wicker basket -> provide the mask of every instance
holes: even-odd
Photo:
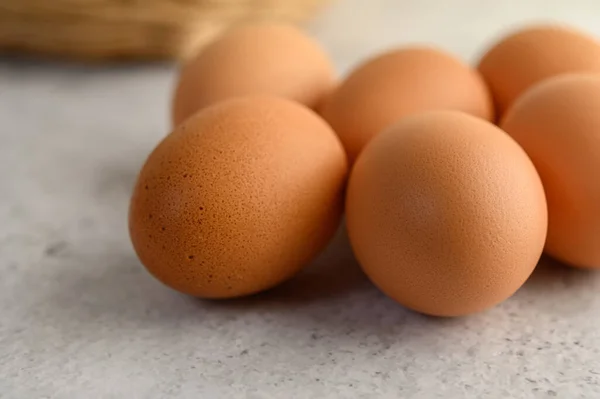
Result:
[[[169,58],[185,59],[196,52],[201,46],[221,31],[235,24],[252,20],[272,19],[293,22],[298,22],[312,15],[325,0],[0,0],[0,49],[50,54],[82,59],[144,58],[152,59]]]

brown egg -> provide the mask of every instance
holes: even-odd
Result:
[[[334,69],[327,55],[317,43],[297,28],[288,25],[266,24],[244,26],[230,31],[205,48],[197,57],[184,66],[180,74],[173,101],[173,124],[177,125],[197,111],[220,100],[248,94],[267,94],[279,96],[297,101],[311,108],[315,108],[332,87],[335,79]]]
[[[178,127],[158,145],[148,158],[139,176],[131,202],[129,220],[130,234],[135,249],[141,261],[154,276],[167,285],[184,293],[207,298],[224,298],[241,296],[270,288],[294,275],[324,247],[338,226],[342,210],[347,164],[343,147],[329,126],[311,110],[291,101],[274,97],[251,96],[224,101],[199,112]]]
[[[351,160],[355,159],[367,142],[382,130],[408,115],[427,110],[443,109],[460,110],[485,119],[493,119],[493,110],[491,98],[483,81],[476,71],[452,56],[437,49],[425,48],[407,48],[388,52],[369,60],[355,69],[335,91],[321,109],[321,113],[334,129],[341,139]]]
[[[506,115],[501,125],[527,152],[536,166],[545,188],[548,203],[549,221],[546,251],[551,255],[567,263],[584,268],[600,268],[600,77],[588,75],[563,75],[545,81],[533,87],[520,97]]]
[[[536,26],[519,31],[508,36],[491,48],[481,60],[478,68],[492,91],[498,114],[503,114],[517,97],[534,84],[550,77],[570,72],[585,71],[600,72],[600,43],[592,37],[573,29],[561,26]]]
[[[454,316],[476,312],[497,304],[512,295],[525,281],[534,269],[543,249],[547,225],[547,209],[542,185],[531,161],[514,140],[489,122],[463,113],[451,111],[432,111],[409,117],[377,136],[365,149],[354,166],[349,183],[346,206],[348,231],[353,249],[366,274],[385,293],[400,303],[414,310],[431,315]]]

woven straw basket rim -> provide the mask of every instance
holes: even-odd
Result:
[[[0,49],[7,49],[38,53],[54,54],[83,59],[135,58],[187,58],[196,52],[203,44],[228,27],[242,22],[269,19],[291,22],[300,22],[310,17],[325,0],[50,0],[5,0],[0,3]]]

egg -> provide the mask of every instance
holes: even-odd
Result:
[[[594,38],[584,33],[571,28],[557,25],[541,25],[523,29],[509,35],[498,42],[483,56],[479,64],[478,68],[491,89],[499,116],[505,112],[509,107],[526,89],[543,80],[561,74],[581,71],[600,72],[600,43]]]
[[[335,82],[335,74],[333,66],[324,50],[312,39],[300,30],[290,25],[266,23],[247,25],[233,29],[209,45],[193,59],[184,66],[180,72],[173,99],[172,114],[173,125],[177,125],[197,111],[218,101],[238,96],[257,94],[275,95],[297,101],[311,108],[316,108],[321,100],[330,90]]]
[[[140,173],[131,199],[129,215],[129,229],[133,245],[141,261],[152,275],[167,285],[183,293],[206,298],[229,298],[255,293],[272,287],[290,278],[314,257],[328,242],[338,226],[343,208],[347,163],[341,143],[326,123],[311,110],[290,100],[266,96],[247,96],[224,101],[204,109],[182,123],[152,151]]]
[[[409,308],[426,314],[440,316],[458,316],[480,311],[506,300],[523,284],[534,269],[543,249],[547,226],[547,209],[541,181],[530,159],[514,140],[494,125],[481,119],[457,111],[431,111],[405,118],[373,139],[356,161],[350,178],[346,203],[347,227],[352,247],[365,273],[387,295]]]
[[[354,160],[369,141],[382,130],[406,116],[423,111],[441,109],[446,109],[463,111],[488,120],[493,118],[493,109],[491,97],[482,79],[476,71],[451,55],[437,49],[424,47],[414,47],[392,50],[368,60],[352,71],[349,75],[331,95],[321,109],[321,113],[334,129],[341,139],[350,159]]]
[[[584,75],[563,75],[545,81],[533,87],[520,97],[506,115],[501,125],[527,152],[536,166],[544,185],[548,202],[549,222],[546,250],[552,256],[572,265],[587,268],[600,268],[600,76]]]

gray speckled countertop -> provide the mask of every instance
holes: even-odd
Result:
[[[529,281],[512,299],[485,313],[458,319],[432,319],[409,312],[380,294],[359,272],[343,233],[304,274],[272,292],[249,299],[229,302],[206,302],[179,295],[156,282],[141,267],[130,246],[126,228],[128,198],[136,173],[148,152],[166,132],[173,68],[169,66],[88,67],[1,59],[0,68],[0,397],[5,398],[320,398],[600,398],[600,274],[570,270],[545,259]],[[332,53],[342,72],[370,52],[395,44],[416,41],[437,43],[470,60],[504,27],[525,21],[558,18],[600,34],[600,3],[595,0],[547,1],[516,1],[458,0],[452,1],[342,0],[311,27]]]

